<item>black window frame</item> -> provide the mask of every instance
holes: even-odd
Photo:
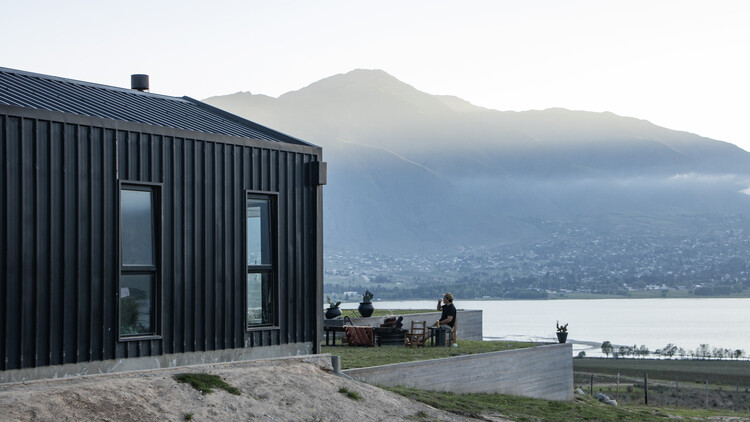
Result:
[[[162,194],[163,184],[137,181],[119,181],[117,200],[118,220],[117,234],[118,238],[118,265],[116,297],[117,327],[118,341],[123,342],[144,340],[161,339],[162,321],[162,308],[161,304],[163,279],[162,271],[163,219],[163,209]],[[153,261],[152,265],[124,265],[122,255],[123,251],[122,218],[122,194],[123,190],[146,192],[151,193],[152,206],[151,210],[152,220],[152,241]],[[151,289],[151,319],[152,329],[150,333],[127,334],[123,335],[121,331],[121,298],[122,278],[123,274],[134,275],[153,275],[153,282]]]
[[[243,258],[246,269],[242,286],[244,301],[243,319],[246,332],[279,328],[280,309],[279,280],[278,276],[279,238],[278,193],[263,191],[246,190],[244,194],[243,209]],[[268,248],[271,254],[270,260],[271,264],[250,265],[247,261],[248,252],[247,247],[247,203],[248,199],[263,200],[268,201],[268,213],[270,233],[269,238],[270,244]],[[272,308],[270,322],[258,324],[250,324],[247,316],[249,307],[247,285],[248,274],[266,273],[269,277]]]

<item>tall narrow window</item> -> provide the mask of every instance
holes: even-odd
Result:
[[[152,335],[157,334],[156,313],[156,302],[158,278],[158,218],[158,198],[156,187],[145,185],[129,185],[123,184],[120,191],[121,263],[119,308],[120,314],[120,333],[121,337]]]
[[[246,239],[247,261],[247,326],[272,325],[276,323],[276,296],[274,265],[274,240],[275,230],[274,205],[270,197],[253,194],[248,194],[246,200]]]

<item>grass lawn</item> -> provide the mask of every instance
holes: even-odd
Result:
[[[365,347],[331,346],[321,346],[321,352],[341,356],[341,369],[347,369],[367,367],[406,362],[435,359],[463,355],[515,349],[529,347],[533,347],[535,343],[526,342],[494,341],[489,342],[481,341],[459,340],[458,347],[424,347],[410,348],[399,346]]]
[[[616,399],[620,404],[635,405],[644,403],[644,373],[648,373],[649,385],[649,405],[676,408],[704,408],[741,410],[750,411],[750,362],[731,360],[690,360],[586,358],[573,360],[574,368],[574,383],[589,393],[592,381],[594,391],[602,392]]]
[[[390,309],[386,310],[382,309],[375,309],[371,317],[377,317],[394,316],[412,314],[420,313],[437,312],[435,309]],[[348,316],[351,318],[360,318],[361,316],[357,309],[342,309],[342,316]]]
[[[614,375],[619,374],[626,376],[643,378],[644,372],[648,373],[650,379],[668,380],[673,381],[677,379],[684,383],[704,383],[707,379],[710,384],[721,384],[729,386],[750,386],[750,361],[726,360],[719,360],[637,359],[589,358],[573,359],[574,372],[585,372]]]
[[[626,401],[617,406],[604,405],[590,395],[578,396],[570,403],[496,394],[460,394],[430,391],[401,387],[383,387],[386,389],[437,408],[468,417],[496,416],[519,421],[670,421],[676,418],[698,421],[721,420],[750,421],[747,412],[733,411],[731,407],[707,409],[681,403],[669,405],[654,393],[654,397],[660,405],[645,406],[638,402]],[[322,352],[341,356],[342,369],[349,369],[420,360],[427,360],[467,354],[488,352],[534,346],[536,344],[524,342],[488,342],[463,340],[457,348],[428,347],[411,349],[400,346],[367,347],[323,346]],[[639,359],[574,359],[575,371],[611,372],[624,374],[628,368],[635,374],[642,374],[644,368],[649,368],[649,378],[656,378],[652,373],[670,377],[677,371],[687,383],[688,375],[696,371],[702,375],[723,373],[728,377],[733,371],[741,377],[750,362],[718,361],[674,361]],[[633,393],[642,397],[642,391],[635,389]],[[623,395],[628,391],[623,383]],[[739,401],[741,397],[734,397],[733,402]],[[604,392],[614,397],[610,391]]]
[[[478,417],[482,415],[494,415],[517,421],[669,421],[678,417],[691,420],[727,420],[720,417],[735,417],[737,421],[747,419],[747,413],[727,411],[713,411],[697,409],[676,409],[641,406],[606,406],[590,396],[577,397],[573,402],[552,401],[496,394],[461,394],[427,391],[402,387],[392,388],[384,388],[404,396],[453,413],[470,417]]]

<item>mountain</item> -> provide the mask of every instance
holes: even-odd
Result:
[[[333,76],[276,98],[244,92],[205,99],[207,103],[322,146],[329,171],[328,186],[324,189],[325,237],[327,251],[373,252],[387,254],[457,253],[534,243],[567,226],[585,225],[600,233],[616,232],[654,236],[696,236],[720,229],[726,216],[750,216],[750,195],[742,192],[750,187],[750,153],[731,144],[653,125],[648,121],[611,114],[557,109],[517,112],[490,110],[451,96],[440,96],[424,93],[381,70],[357,70]]]

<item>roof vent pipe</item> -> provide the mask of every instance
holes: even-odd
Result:
[[[149,75],[143,74],[131,74],[131,89],[143,92],[149,90]]]

